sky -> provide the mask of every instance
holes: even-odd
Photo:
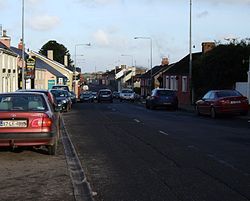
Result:
[[[192,0],[192,6],[190,6],[190,0],[52,0],[24,0],[24,41],[27,48],[38,52],[41,47],[50,40],[55,40],[59,43],[64,45],[69,51],[73,60],[76,60],[76,65],[82,68],[82,72],[90,72],[112,70],[114,66],[123,64],[128,65],[133,65],[150,68],[150,38],[152,41],[152,50],[153,54],[152,61],[153,66],[160,64],[163,57],[168,57],[171,64],[177,62],[189,53],[189,47],[190,7],[192,8],[192,52],[197,52],[201,51],[201,43],[208,41],[226,43],[228,38],[240,40],[246,38],[250,38],[250,0]],[[17,46],[22,34],[22,0],[0,0],[0,26],[7,31],[7,35],[11,37],[11,46]],[[148,37],[149,39],[133,39],[136,37]],[[92,46],[86,46],[89,42]]]

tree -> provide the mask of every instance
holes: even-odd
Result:
[[[216,47],[212,50],[203,55],[193,63],[193,83],[195,91],[196,97],[198,98],[205,94],[208,90],[215,89],[231,89],[235,87],[235,82],[243,82],[247,81],[248,64],[244,63],[243,60],[249,59],[250,51],[250,44],[245,40],[240,41],[242,42],[226,44],[221,44]]]
[[[42,55],[47,56],[47,51],[49,50],[53,50],[53,59],[58,62],[62,64],[64,64],[64,56],[67,55],[68,57],[68,65],[71,66],[73,62],[70,57],[69,51],[64,45],[57,43],[58,42],[54,40],[51,40],[46,43],[46,45],[45,43],[39,51]]]

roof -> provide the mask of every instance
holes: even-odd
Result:
[[[15,55],[13,56],[17,56],[17,55],[14,51],[9,48],[4,44],[1,42],[0,43],[0,49],[2,49],[9,53],[10,54]]]
[[[14,52],[21,57],[22,57],[22,49],[18,49],[18,48],[11,46],[10,49]],[[27,58],[29,56],[25,51],[24,54],[25,58]]]
[[[36,68],[39,69],[45,69],[57,77],[66,78],[67,78],[67,77],[55,69],[45,62],[39,58],[36,57]]]
[[[160,65],[158,66],[154,66],[152,69],[152,76],[154,76],[158,73],[164,70],[170,66],[166,65]],[[140,78],[144,78],[144,79],[152,77],[151,76],[151,69],[149,70],[145,73],[140,76]]]
[[[167,75],[168,74],[181,75],[188,75],[189,73],[189,54],[187,55],[179,61],[174,64],[170,66],[170,68],[166,70]],[[193,53],[192,55],[192,59],[193,61],[196,60],[201,57],[202,53],[203,52],[199,52],[197,53]]]

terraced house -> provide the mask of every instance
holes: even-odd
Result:
[[[0,93],[7,92],[12,92],[18,89],[18,64],[17,66],[18,60],[18,55],[10,49],[10,37],[7,36],[6,31],[3,31],[3,33],[0,39]]]

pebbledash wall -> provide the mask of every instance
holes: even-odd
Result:
[[[0,48],[0,93],[9,92],[13,92],[17,90],[18,88],[18,78],[17,59],[17,55],[11,51],[6,49]]]

